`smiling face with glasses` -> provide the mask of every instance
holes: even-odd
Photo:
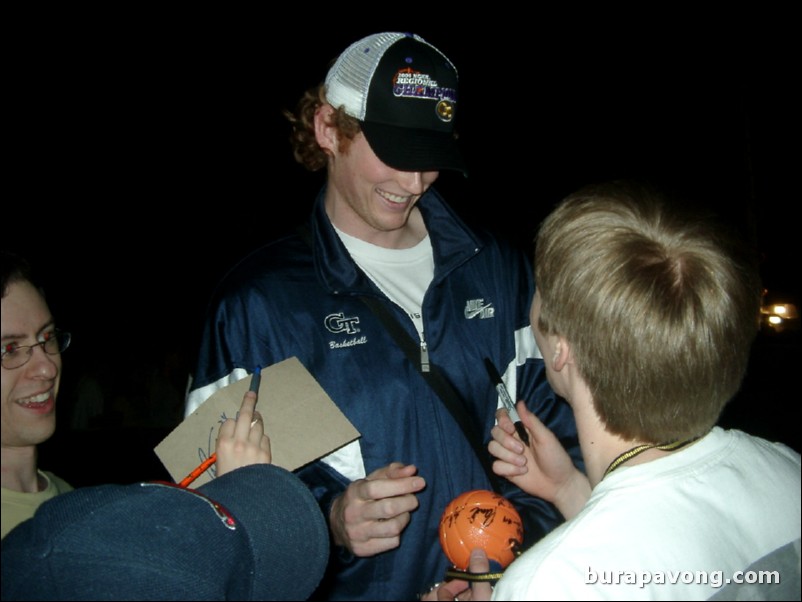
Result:
[[[2,367],[11,370],[24,366],[32,358],[34,349],[41,346],[45,353],[52,355],[58,355],[62,352],[67,349],[71,341],[71,337],[70,333],[53,329],[43,333],[40,338],[39,342],[32,345],[20,345],[16,342],[4,343],[2,347]]]
[[[2,367],[0,371],[2,378],[2,443],[3,453],[23,453],[48,439],[56,429],[55,410],[61,371],[61,352],[68,347],[70,339],[69,334],[56,330],[53,319],[45,299],[37,288],[25,279],[9,282],[2,300],[2,347]]]

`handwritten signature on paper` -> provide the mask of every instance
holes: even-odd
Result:
[[[219,427],[228,419],[224,411],[218,419],[216,425],[209,426],[209,431],[206,449],[202,447],[198,447],[198,457],[201,463],[207,460],[212,455],[215,444],[215,439],[214,434],[216,429],[219,430]],[[207,470],[212,478],[216,478],[216,463],[213,463]]]

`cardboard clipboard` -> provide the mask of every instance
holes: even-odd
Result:
[[[293,357],[262,369],[256,408],[264,419],[265,431],[271,440],[272,463],[292,471],[359,438],[360,434],[296,357]],[[183,421],[153,449],[175,482],[179,482],[215,451],[215,441],[221,424],[228,418],[235,418],[252,379],[248,376],[219,390]],[[198,487],[214,478],[216,469],[213,465],[193,482],[193,487]]]

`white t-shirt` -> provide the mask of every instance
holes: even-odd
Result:
[[[368,243],[334,228],[355,262],[371,279],[387,297],[403,308],[415,325],[422,341],[424,336],[421,309],[424,296],[433,277],[434,269],[433,253],[430,239],[427,234],[415,247],[404,249],[389,249]]]
[[[694,445],[648,463],[621,467],[599,482],[581,513],[548,535],[511,564],[493,591],[493,600],[563,600],[706,599],[716,594],[721,586],[761,558],[800,538],[800,455],[788,447],[732,430],[727,432],[717,427]]]

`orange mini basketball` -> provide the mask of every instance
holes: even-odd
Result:
[[[462,570],[468,570],[471,549],[484,548],[493,569],[493,563],[500,565],[500,570],[506,568],[519,553],[523,542],[523,525],[519,514],[511,502],[497,493],[487,490],[472,490],[456,497],[447,506],[441,518],[439,532],[440,543],[447,557],[456,568]]]

